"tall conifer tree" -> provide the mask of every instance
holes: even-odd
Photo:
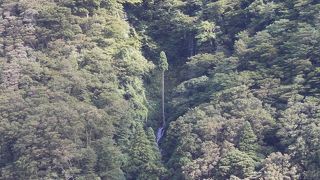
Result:
[[[162,101],[162,116],[163,126],[165,123],[165,105],[163,104],[165,104],[164,100],[165,102],[165,97],[164,93],[165,89],[164,84],[165,84],[164,75],[165,71],[168,70],[168,65],[167,58],[165,52],[162,51],[160,54],[160,59],[159,68],[162,74],[161,77],[162,75],[161,85]]]

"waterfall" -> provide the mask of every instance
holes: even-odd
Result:
[[[161,127],[157,130],[156,141],[158,145],[160,140],[163,136],[164,132],[164,126]]]

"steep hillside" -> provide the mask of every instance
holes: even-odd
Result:
[[[126,22],[122,4],[131,2],[106,1],[102,0],[79,1],[67,0],[62,1],[40,0],[6,0],[0,2],[0,80],[1,84],[0,109],[1,128],[0,179],[122,179],[151,178],[160,176],[164,169],[161,164],[152,129],[144,127],[148,111],[142,77],[146,76],[154,68],[153,64],[145,59],[140,51],[141,44],[133,28]]]
[[[320,5],[317,1],[309,0],[272,1],[264,0],[168,0],[166,1],[144,1],[140,6],[128,7],[129,19],[141,33],[145,35],[146,42],[155,42],[168,54],[171,72],[166,79],[177,82],[176,87],[169,87],[167,114],[169,123],[166,130],[165,139],[160,143],[163,150],[163,157],[169,170],[169,179],[320,179],[319,153],[320,147],[319,139],[320,113],[319,105],[320,61]],[[151,52],[153,47],[146,43],[145,52]]]
[[[1,0],[0,8],[0,179],[17,180],[24,179],[143,180],[169,180],[282,179],[320,180],[320,3],[316,0],[102,0]]]

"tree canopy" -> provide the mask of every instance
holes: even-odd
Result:
[[[320,3],[316,0],[138,0],[0,0],[0,179],[64,179],[139,180],[258,179],[320,179]],[[156,141],[156,131],[161,124],[161,141]]]

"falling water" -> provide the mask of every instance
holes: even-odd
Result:
[[[163,126],[159,128],[157,132],[156,139],[157,144],[159,144],[160,139],[163,137],[164,131],[164,127]]]

